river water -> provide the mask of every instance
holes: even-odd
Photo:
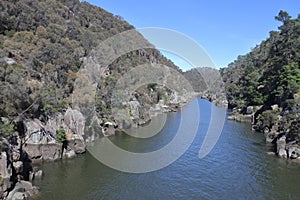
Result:
[[[192,144],[180,158],[170,165],[157,171],[138,174],[121,172],[110,168],[98,161],[88,152],[73,159],[44,164],[38,167],[44,171],[44,176],[41,180],[37,180],[33,183],[41,188],[42,195],[41,199],[48,200],[123,199],[127,200],[140,199],[256,199],[300,199],[300,164],[269,155],[265,152],[272,151],[272,147],[265,144],[263,135],[252,132],[249,124],[238,123],[233,121],[226,121],[221,136],[212,151],[205,158],[199,159],[199,151],[209,123],[212,104],[204,100],[198,99],[193,102],[200,106],[200,127]],[[192,121],[194,117],[187,114],[192,111],[189,104],[181,112],[169,113],[165,126],[159,134],[147,139],[139,139],[123,134],[109,138],[113,143],[124,149],[137,152],[148,152],[162,147],[171,141],[178,127],[182,115],[189,116]]]

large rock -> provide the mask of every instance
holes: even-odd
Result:
[[[294,142],[291,142],[286,145],[286,146],[288,154],[288,157],[292,159],[300,159],[300,146]]]
[[[80,111],[68,108],[64,115],[60,114],[60,113],[54,116],[50,117],[48,121],[44,123],[37,119],[28,119],[24,121],[26,129],[26,144],[52,144],[56,143],[55,139],[57,131],[61,128],[65,130],[69,139],[73,139],[73,134],[76,134],[82,136],[84,135],[85,119],[83,115]]]
[[[78,135],[74,135],[74,139],[69,141],[68,142],[68,147],[69,147],[73,150],[74,150],[75,153],[78,154],[84,153],[86,150],[86,146],[82,136]]]
[[[65,150],[63,154],[63,158],[69,158],[67,159],[75,157],[76,155],[75,151],[72,149],[68,150]]]
[[[115,128],[117,127],[115,123],[111,122],[108,122],[104,123],[104,124],[102,128],[102,132],[104,136],[108,136],[115,135]]]
[[[13,162],[13,166],[17,174],[21,173],[23,170],[23,162],[21,161],[16,161],[18,162]]]
[[[277,140],[276,144],[277,146],[277,155],[280,157],[287,158],[286,143],[286,138],[287,137],[283,136],[278,139]]]
[[[254,107],[252,106],[248,106],[246,109],[246,114],[253,114],[254,112]]]
[[[64,122],[67,127],[71,130],[72,130],[74,134],[77,134],[82,136],[84,135],[85,119],[85,118],[81,112],[77,110],[74,110],[70,108],[68,108],[64,116]]]
[[[23,147],[26,152],[28,155],[30,159],[35,160],[42,160],[42,156],[41,145],[39,144],[25,144],[25,146]]]
[[[273,143],[274,139],[276,139],[275,134],[272,132],[270,132],[266,134],[266,142],[269,143]]]
[[[55,139],[56,133],[60,128],[64,129],[66,133],[66,138],[70,145],[71,144],[70,148],[74,150],[75,153],[81,153],[85,152],[85,147],[86,147],[84,139],[85,135],[84,131],[85,125],[85,119],[83,115],[80,111],[68,108],[64,115],[60,114],[53,116],[44,124],[40,120],[36,119],[29,119],[24,122],[26,129],[26,144],[24,148],[27,153],[31,159],[38,160],[56,160],[61,158],[61,144],[58,144]],[[72,153],[69,152],[67,157],[73,157]],[[88,139],[92,139],[95,137],[93,135]]]
[[[27,181],[20,181],[16,183],[15,188],[11,191],[7,197],[7,200],[28,200],[28,199],[33,197],[39,194],[38,188],[32,185],[32,183]]]
[[[9,161],[9,158],[6,152],[1,152],[0,163],[0,174],[1,178],[10,178],[12,174],[12,167]]]
[[[2,193],[6,193],[12,188],[13,184],[11,180],[9,179],[11,178],[3,178],[2,181],[3,179],[2,184],[1,188],[2,192]],[[1,200],[1,196],[0,194],[0,198]]]
[[[17,184],[16,184],[13,190],[9,192],[9,193],[6,199],[9,200],[27,200],[28,196],[25,193],[25,188],[24,188],[21,186]]]
[[[32,119],[34,120],[25,120],[24,122],[26,130],[26,135],[25,139],[27,144],[40,144],[55,143],[55,140],[52,132],[48,131],[45,126],[41,121],[37,119]]]
[[[62,114],[60,113],[57,114],[53,117],[49,118],[45,126],[46,131],[50,132],[53,136],[56,136],[56,132],[62,127],[64,127],[64,118]]]
[[[56,160],[61,158],[62,144],[26,144],[24,148],[24,149],[27,153],[30,159],[37,161],[38,160],[43,160],[47,161]]]
[[[56,160],[61,158],[62,150],[62,145],[60,144],[49,144],[45,145],[42,145],[41,147],[42,155],[42,159],[47,161],[51,161]]]
[[[132,100],[134,101],[130,101],[129,104],[132,118],[135,119],[139,119],[140,116],[139,109],[141,107],[139,102],[136,100]]]

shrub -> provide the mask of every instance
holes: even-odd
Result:
[[[261,120],[263,122],[263,126],[268,126],[270,128],[275,124],[276,124],[278,120],[278,116],[280,113],[279,109],[275,109],[277,110],[268,110],[264,111],[260,116],[259,114],[258,120]]]
[[[56,135],[56,139],[59,143],[63,143],[66,139],[66,134],[65,130],[61,127],[58,131],[57,129]]]
[[[6,137],[12,135],[15,131],[15,125],[11,123],[7,122],[0,122],[0,136]]]

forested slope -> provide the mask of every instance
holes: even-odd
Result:
[[[221,73],[226,86],[228,100],[231,108],[239,108],[241,113],[247,114],[247,106],[253,107],[255,129],[264,131],[269,139],[274,142],[283,135],[286,136],[286,142],[299,142],[300,130],[300,122],[299,120],[300,106],[300,15],[293,20],[286,11],[280,11],[279,15],[274,18],[283,24],[278,27],[279,31],[271,31],[269,37],[251,50],[251,52],[243,56],[240,56],[226,68],[221,69]],[[249,113],[253,109],[248,109]]]
[[[16,130],[16,122],[28,118],[37,118],[44,121],[59,112],[64,112],[71,103],[70,95],[74,92],[74,80],[78,77],[78,70],[83,67],[83,62],[97,45],[108,38],[124,31],[134,29],[134,27],[126,22],[120,16],[116,16],[98,7],[76,0],[48,0],[44,1],[32,0],[6,0],[0,2],[0,85],[1,89],[0,102],[0,115],[2,119],[0,123],[1,135],[8,135]],[[97,91],[96,109],[99,115],[104,118],[110,118],[110,99],[111,91],[119,77],[134,67],[144,63],[153,63],[166,65],[181,73],[177,66],[163,56],[154,48],[134,50],[122,56],[109,65],[102,77],[99,73],[100,81],[98,82]],[[167,91],[154,85],[150,89],[155,92],[146,104],[155,104],[164,97],[158,94]]]

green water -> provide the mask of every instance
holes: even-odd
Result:
[[[300,164],[265,154],[272,148],[264,143],[264,138],[261,134],[252,132],[249,125],[230,121],[226,121],[222,134],[213,150],[204,159],[199,159],[198,154],[208,125],[211,104],[203,100],[198,100],[201,113],[200,127],[193,143],[187,151],[177,160],[169,166],[157,171],[139,174],[125,173],[109,168],[94,158],[89,152],[74,159],[50,163],[39,166],[45,174],[42,180],[37,180],[33,182],[40,187],[42,194],[42,199],[47,200],[84,199],[151,199],[268,199],[300,199]],[[110,138],[113,143],[125,149],[138,152],[145,152],[160,148],[172,140],[176,131],[180,117],[183,113],[169,113],[165,126],[160,133],[148,139],[139,139],[125,135],[117,135]],[[188,106],[181,112],[190,112]],[[192,121],[194,116],[190,116]]]

